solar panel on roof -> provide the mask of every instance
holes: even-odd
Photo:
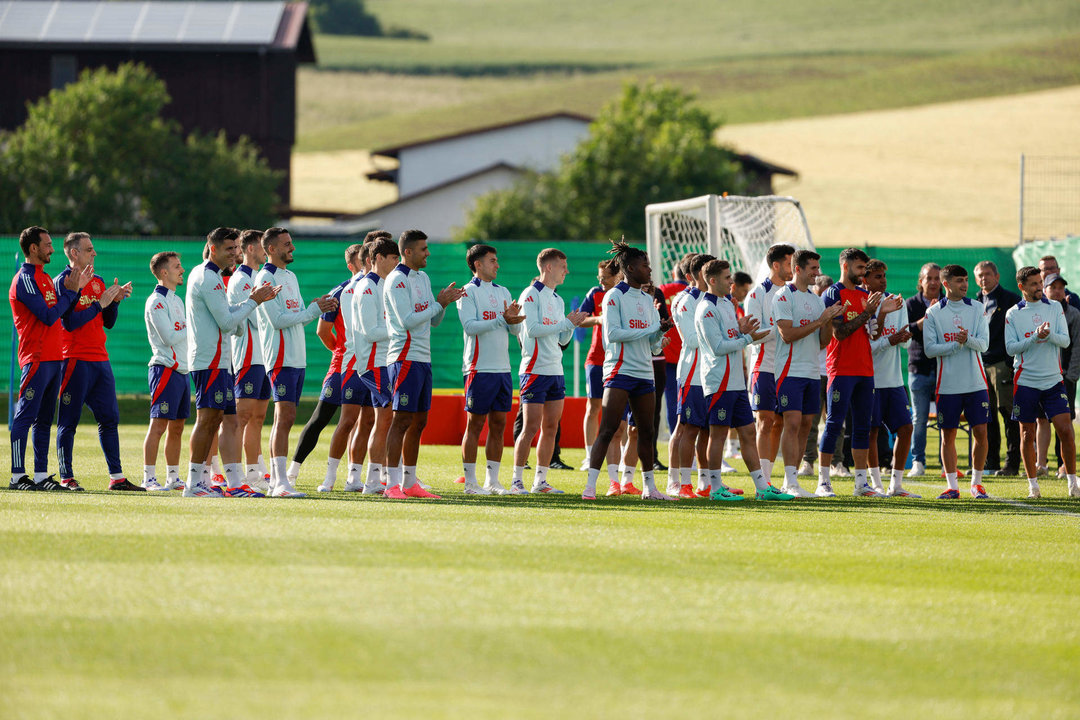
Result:
[[[285,2],[123,2],[91,2],[75,0],[0,0],[0,41],[177,44],[213,44],[268,45],[273,43],[284,12]]]

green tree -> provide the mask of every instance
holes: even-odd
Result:
[[[741,193],[746,186],[741,166],[731,150],[715,143],[713,138],[721,123],[693,103],[695,97],[667,84],[627,85],[619,97],[605,106],[593,123],[588,137],[550,173],[529,174],[511,188],[481,195],[458,235],[459,239],[603,239],[624,235],[632,241],[644,241],[644,205],[713,193]]]
[[[273,190],[280,178],[257,153],[247,139],[230,147],[223,137],[183,136],[177,123],[160,116],[169,99],[164,83],[143,65],[127,63],[113,71],[103,68],[83,71],[78,81],[30,105],[25,125],[0,139],[0,187],[11,183],[18,191],[0,200],[0,221],[18,220],[7,231],[29,223],[42,224],[57,232],[78,228],[109,234],[203,234],[208,226],[224,223],[262,227],[271,222],[276,199]]]
[[[313,0],[310,5],[310,18],[315,29],[319,32],[328,34],[370,36],[381,36],[383,31],[378,19],[365,10],[363,0]]]

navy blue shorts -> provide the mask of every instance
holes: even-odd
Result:
[[[232,373],[224,369],[207,369],[190,372],[191,379],[195,392],[195,404],[197,409],[208,409],[221,410],[230,415],[235,414],[236,410]]]
[[[388,368],[381,366],[367,371],[359,376],[361,384],[366,392],[366,398],[361,398],[361,405],[379,408],[389,407],[392,401]]]
[[[852,417],[852,437],[851,448],[856,449],[868,449],[874,398],[874,376],[837,375],[829,379],[827,391],[827,414],[825,427],[819,442],[819,450],[830,453],[836,447],[835,443],[842,431],[850,406]]]
[[[892,387],[890,388],[876,388],[872,416],[871,427],[878,428],[884,426],[894,434],[901,427],[912,424],[912,417],[909,397],[904,387]]]
[[[604,389],[603,374],[603,368],[599,365],[589,365],[585,365],[587,397],[591,399],[598,399],[602,398]]]
[[[618,389],[626,391],[630,396],[634,397],[647,394],[655,394],[655,385],[652,378],[647,380],[638,378],[623,374],[616,374],[604,380],[604,388]]]
[[[512,381],[510,372],[503,373],[476,373],[464,376],[464,382],[467,412],[481,415],[485,415],[491,412],[509,412],[512,407]]]
[[[777,411],[781,413],[792,411],[797,411],[804,415],[814,415],[820,412],[820,378],[812,379],[788,376],[783,379],[777,389],[778,403]]]
[[[234,388],[236,399],[246,399],[269,400],[271,396],[271,384],[264,365],[257,364],[250,366],[235,379]]]
[[[544,403],[550,401],[556,401],[565,399],[565,380],[563,375],[552,376],[548,375],[520,374],[519,378],[520,394],[520,403],[525,404]]]
[[[271,383],[271,394],[274,402],[290,402],[295,404],[299,403],[305,375],[305,368],[282,367],[268,373]]]
[[[371,394],[364,384],[360,376],[354,369],[354,363],[350,363],[341,375],[341,404],[346,405],[372,406]]]
[[[320,398],[324,402],[333,405],[340,406],[342,403],[342,373],[338,371],[329,370],[323,381]]]
[[[432,373],[431,364],[427,362],[407,361],[392,362],[388,367],[389,380],[393,388],[392,404],[394,411],[419,412],[426,412],[430,409],[432,389]]]
[[[172,420],[189,418],[190,413],[191,395],[188,375],[173,370],[173,368],[159,365],[149,366],[148,379],[151,397],[150,417]]]
[[[776,412],[777,406],[775,379],[773,373],[760,371],[752,374],[751,379],[750,393],[751,397],[750,403],[753,411],[765,411]]]
[[[755,423],[746,390],[731,390],[710,395],[706,400],[708,407],[708,419],[709,425],[725,426],[738,428]]]
[[[702,387],[698,385],[687,385],[680,390],[678,412],[679,422],[688,425],[700,428],[708,427],[708,412]]]
[[[972,392],[955,394],[941,394],[936,397],[937,415],[939,426],[943,429],[955,429],[959,427],[962,413],[970,426],[989,423],[990,414],[989,397],[986,389]]]
[[[1068,399],[1063,382],[1059,383],[1045,391],[1021,385],[1014,386],[1013,397],[1013,406],[1011,419],[1023,423],[1034,423],[1038,417],[1052,418],[1062,413],[1069,414]]]

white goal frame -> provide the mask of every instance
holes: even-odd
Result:
[[[814,245],[806,217],[798,200],[787,196],[735,196],[706,195],[679,201],[651,204],[646,207],[647,247],[655,283],[665,282],[672,266],[687,252],[706,252],[731,263],[733,271],[742,270],[758,280],[768,276],[770,270],[765,263],[765,251],[775,243],[788,243],[799,249],[813,249]]]

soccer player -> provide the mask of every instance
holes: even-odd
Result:
[[[539,431],[540,436],[537,446],[537,464],[532,492],[560,494],[564,492],[550,485],[546,478],[554,447],[556,434],[563,410],[565,390],[561,345],[570,342],[573,331],[588,315],[578,309],[566,315],[564,300],[554,291],[569,274],[566,255],[556,248],[547,248],[538,253],[537,261],[540,277],[521,293],[518,303],[525,315],[522,338],[522,355],[519,371],[519,378],[522,430],[515,441],[513,476],[509,494],[528,494],[522,481],[531,443]],[[621,417],[625,405],[617,409]],[[600,433],[605,422],[602,416]],[[605,334],[605,344],[611,343]]]
[[[708,463],[710,474],[710,499],[721,501],[740,501],[743,497],[730,492],[720,481],[724,447],[722,427],[735,428],[740,440],[741,453],[756,489],[755,499],[771,501],[793,500],[793,496],[780,491],[769,483],[761,468],[754,435],[755,426],[741,369],[743,349],[752,342],[758,323],[757,317],[748,314],[741,318],[736,318],[735,306],[729,298],[732,280],[729,262],[722,260],[711,260],[701,269],[708,289],[695,310],[695,321],[702,363],[701,372],[709,425]]]
[[[579,327],[593,329],[591,343],[584,363],[587,397],[587,408],[584,418],[585,457],[582,470],[587,470],[592,446],[598,430],[603,392],[603,370],[604,350],[602,328],[603,296],[618,282],[618,272],[611,270],[611,260],[603,260],[598,263],[597,279],[598,284],[588,291],[579,309],[588,315]]]
[[[1000,274],[995,263],[985,260],[976,264],[973,275],[979,290],[974,299],[983,303],[988,319],[990,346],[982,358],[987,377],[992,413],[987,427],[988,435],[988,450],[986,472],[999,476],[1018,476],[1021,463],[1019,423],[1011,419],[1013,375],[1012,360],[1005,348],[1005,316],[1008,310],[1021,300],[1020,296],[1005,289],[1000,280]],[[1006,460],[1003,467],[1000,461],[1002,435],[998,420],[998,414],[1004,423],[1006,447]]]
[[[271,471],[270,494],[274,497],[300,497],[286,466],[290,431],[295,421],[296,407],[301,394],[306,367],[306,351],[303,326],[338,307],[338,301],[329,295],[320,296],[305,307],[296,275],[286,268],[294,259],[295,246],[287,229],[273,226],[263,233],[262,243],[268,259],[256,276],[255,286],[270,287],[275,283],[281,288],[280,293],[258,307],[256,314],[274,402],[274,419],[271,432]]]
[[[234,384],[228,361],[221,358],[226,333],[235,333],[237,327],[263,302],[277,296],[281,287],[256,286],[242,303],[229,304],[220,269],[232,263],[240,233],[231,228],[218,227],[207,235],[209,259],[192,270],[187,279],[186,311],[190,373],[195,392],[196,420],[189,439],[190,453],[189,470],[183,493],[185,497],[211,497],[225,495],[236,497],[254,497],[260,495],[244,484],[241,462],[241,449],[238,436],[231,432],[222,434],[220,440],[227,489],[221,492],[208,487],[202,480],[205,470],[205,460],[225,415],[236,415],[236,406],[233,391]]]
[[[895,312],[903,304],[899,297],[889,297],[884,302],[881,292],[869,293],[860,286],[869,258],[861,249],[849,248],[840,253],[841,280],[827,291],[823,297],[826,308],[838,303],[843,308],[834,319],[833,336],[827,347],[827,415],[819,446],[819,480],[816,494],[821,497],[834,497],[830,474],[833,451],[850,408],[852,412],[852,454],[855,466],[854,479],[854,495],[861,497],[886,497],[868,485],[868,451],[874,392],[874,366],[870,344],[872,338],[868,324],[881,308],[888,313]]]
[[[642,470],[644,483],[641,498],[649,500],[676,500],[656,488],[654,478],[656,388],[654,382],[652,356],[662,348],[664,335],[674,325],[670,319],[661,320],[655,296],[641,289],[650,285],[652,273],[647,253],[624,242],[612,242],[613,261],[621,271],[624,279],[605,295],[603,321],[605,348],[603,409],[597,438],[592,450],[587,482],[582,499],[595,499],[597,479],[609,445],[628,403],[637,429],[637,451]],[[537,482],[541,481],[538,471]]]
[[[912,443],[912,467],[906,477],[919,477],[925,475],[925,459],[926,435],[929,411],[937,374],[937,360],[925,355],[923,328],[927,309],[940,300],[941,289],[940,266],[935,263],[926,263],[921,267],[915,295],[908,298],[905,304],[909,319],[912,336],[908,351],[908,373],[914,411],[914,423]]]
[[[236,326],[231,342],[232,350],[232,363],[235,374],[234,390],[236,402],[236,423],[239,428],[240,440],[247,461],[245,484],[263,491],[268,491],[268,471],[262,449],[262,431],[270,397],[270,381],[266,372],[256,315],[252,313]],[[254,274],[266,261],[266,254],[262,247],[262,231],[247,228],[240,235],[238,244],[243,258],[226,290],[226,296],[230,305],[240,305],[255,289]]]
[[[79,273],[69,273],[59,286],[44,270],[54,251],[51,237],[43,227],[31,226],[21,231],[19,242],[25,261],[14,276],[9,292],[9,298],[18,339],[18,361],[21,368],[19,391],[10,428],[11,446],[11,489],[63,491],[82,489],[77,486],[69,488],[55,481],[47,472],[50,434],[60,385],[63,356],[61,316],[80,298],[81,292],[93,277],[93,268],[89,264]],[[33,425],[34,475],[32,480],[25,472],[26,441]]]
[[[360,384],[357,389],[363,406],[361,418],[349,440],[350,466],[346,490],[354,491],[358,488],[366,495],[382,494],[389,479],[386,445],[388,433],[393,417],[387,362],[389,331],[387,325],[384,295],[386,279],[400,262],[399,247],[388,231],[372,231],[365,240],[361,256],[370,258],[370,270],[359,279],[354,289],[350,331]],[[369,460],[366,480],[361,476],[365,454]],[[372,418],[370,423],[364,418],[369,412]],[[351,377],[347,382],[351,387]]]
[[[128,481],[124,475],[120,455],[118,427],[119,411],[114,378],[105,344],[105,329],[111,329],[116,322],[119,302],[132,294],[131,282],[121,286],[115,278],[113,285],[108,287],[99,275],[94,275],[90,282],[83,288],[77,301],[70,306],[61,318],[64,365],[57,425],[57,453],[61,483],[70,489],[79,487],[74,478],[72,453],[75,435],[84,403],[89,406],[98,424],[99,442],[107,462],[110,490],[144,492],[145,488]],[[70,264],[53,280],[56,285],[63,284],[68,275],[82,273],[86,267],[93,267],[96,255],[91,238],[86,232],[72,232],[65,239],[63,248]]]
[[[419,230],[405,230],[398,240],[402,260],[386,278],[386,289],[383,295],[387,326],[389,331],[388,370],[389,381],[393,388],[393,417],[387,437],[386,457],[390,479],[383,497],[394,499],[439,497],[420,486],[417,481],[416,470],[421,434],[426,424],[431,402],[432,380],[430,330],[442,322],[446,306],[460,298],[464,292],[451,283],[436,295],[432,293],[429,276],[423,271],[430,255],[426,234]]]
[[[667,422],[670,434],[674,434],[678,419],[678,401],[677,372],[679,359],[681,355],[681,339],[678,330],[673,328],[667,334],[668,342],[663,349],[665,375],[663,385],[657,384],[658,395],[662,394],[666,408]],[[695,253],[686,253],[672,268],[672,281],[659,286],[659,291],[664,295],[664,304],[673,309],[675,297],[694,284],[689,275],[689,268]],[[660,404],[659,401],[655,410],[659,418]],[[669,476],[669,493],[671,492],[670,475]],[[656,428],[659,435],[659,421]]]
[[[524,317],[519,306],[505,287],[495,284],[499,266],[495,248],[485,244],[477,244],[468,249],[466,261],[474,275],[457,301],[457,307],[464,334],[464,350],[463,371],[468,421],[462,441],[462,458],[465,481],[464,494],[505,494],[505,489],[499,482],[498,477],[503,451],[503,435],[506,423],[506,414],[512,409],[512,386],[508,342],[510,334],[519,335]],[[488,430],[485,452],[486,470],[484,487],[480,487],[476,474],[477,445],[486,421]]]
[[[1041,494],[1037,479],[1035,438],[1036,432],[1035,419],[1040,416],[1048,418],[1053,425],[1061,442],[1061,451],[1066,467],[1068,496],[1080,498],[1080,485],[1077,481],[1075,437],[1060,365],[1059,350],[1070,345],[1070,337],[1061,305],[1043,297],[1043,277],[1037,267],[1027,266],[1017,271],[1016,280],[1024,299],[1006,312],[1006,351],[1015,358],[1013,419],[1021,424],[1022,458],[1029,485],[1029,498],[1040,498]]]
[[[150,260],[150,269],[158,283],[146,301],[144,308],[144,319],[151,351],[148,376],[151,399],[149,425],[143,446],[144,469],[142,487],[150,491],[162,491],[182,488],[179,466],[183,430],[190,413],[190,392],[186,314],[183,299],[175,292],[183,282],[185,272],[179,253],[166,251],[155,254]],[[156,474],[156,465],[161,438],[165,435],[166,483],[159,483]]]
[[[909,346],[911,335],[906,306],[902,304],[897,311],[890,313],[880,311],[876,324],[878,337],[870,342],[874,366],[874,402],[869,440],[868,456],[872,488],[891,497],[919,498],[920,496],[905,490],[902,484],[904,467],[910,447],[913,430],[911,409],[901,370],[901,349]],[[881,462],[878,456],[878,436],[882,427],[896,436],[890,467],[890,486],[886,492],[880,479]],[[887,294],[887,264],[875,259],[868,262],[862,284],[869,293]]]
[[[833,319],[842,311],[842,305],[836,304],[826,308],[824,302],[811,288],[820,272],[820,255],[810,250],[799,250],[793,256],[793,282],[780,289],[773,300],[773,314],[777,332],[775,367],[780,368],[776,381],[779,411],[783,419],[781,442],[785,481],[781,489],[782,493],[801,498],[816,497],[813,493],[802,488],[798,481],[797,464],[806,444],[812,426],[817,420],[820,409],[820,382],[819,353],[832,339]]]
[[[360,261],[361,244],[354,244],[345,249],[345,264],[351,275],[329,294],[337,301],[337,307],[321,315],[317,325],[317,334],[323,344],[332,354],[330,365],[324,380],[321,394],[309,420],[301,431],[292,462],[287,472],[290,483],[295,485],[303,463],[314,448],[322,431],[341,407],[341,415],[331,438],[324,481],[318,487],[318,492],[331,492],[336,484],[338,466],[347,449],[349,438],[360,415],[361,405],[354,388],[350,391],[348,401],[344,398],[343,383],[346,363],[351,375],[354,369],[355,357],[350,354],[346,360],[347,332],[347,320],[351,317],[355,278],[363,271]],[[341,310],[348,303],[348,318]]]
[[[746,315],[756,318],[760,329],[752,335],[750,381],[751,407],[756,416],[756,433],[757,455],[760,459],[762,472],[767,481],[771,478],[772,464],[778,452],[780,438],[783,428],[783,418],[776,412],[776,394],[774,368],[776,335],[772,312],[772,302],[775,295],[792,277],[791,258],[796,250],[792,245],[778,244],[770,247],[765,255],[771,276],[751,290],[744,304]]]
[[[699,485],[707,495],[711,480],[707,457],[709,431],[708,414],[702,387],[701,360],[697,331],[695,326],[696,308],[708,288],[700,270],[715,257],[708,254],[697,254],[692,256],[685,276],[690,286],[672,300],[672,317],[681,340],[681,347],[676,377],[677,389],[677,424],[669,442],[669,482],[667,492],[687,498],[695,497],[691,477],[695,448],[698,454]]]
[[[971,493],[975,499],[988,498],[981,482],[987,451],[987,425],[989,418],[989,399],[981,354],[989,347],[989,330],[982,303],[965,298],[968,288],[968,272],[960,265],[947,265],[940,271],[946,297],[928,308],[923,327],[924,346],[927,356],[938,358],[936,389],[936,401],[939,423],[942,430],[942,458],[948,486],[938,499],[958,499],[956,435],[962,413],[969,424],[974,442],[972,454]]]

